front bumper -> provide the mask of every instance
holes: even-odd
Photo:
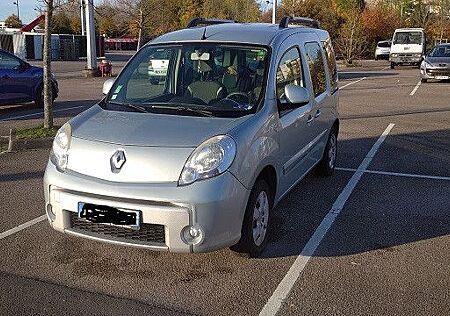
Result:
[[[390,62],[392,62],[396,64],[417,64],[421,62],[422,61],[422,57],[417,57],[410,55],[399,55],[394,57],[392,54],[389,57]]]
[[[438,67],[426,68],[422,66],[420,70],[422,79],[430,79],[445,80],[450,79],[450,68],[442,68]]]
[[[122,245],[174,252],[207,252],[233,245],[240,239],[242,223],[249,192],[231,173],[227,172],[217,177],[197,182],[187,186],[178,187],[176,183],[154,184],[132,183],[116,183],[102,180],[68,171],[60,173],[52,163],[48,162],[44,178],[44,186],[45,204],[50,224],[55,230],[82,237]],[[142,216],[141,229],[134,233],[127,228],[118,228],[114,226],[78,222],[77,211],[79,202],[106,205],[117,208],[141,211]],[[192,245],[188,244],[182,234],[183,229],[190,226],[196,226],[202,228],[203,236],[201,243]]]

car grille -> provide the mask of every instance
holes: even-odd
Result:
[[[141,224],[140,229],[136,230],[105,224],[92,223],[85,220],[79,219],[77,213],[70,212],[71,228],[72,231],[77,231],[81,233],[86,233],[89,235],[95,235],[106,240],[109,237],[133,243],[133,241],[157,243],[160,244],[165,244],[165,232],[164,225],[150,224],[145,223]]]
[[[426,70],[428,75],[439,76],[450,76],[450,68],[448,69],[428,69]]]

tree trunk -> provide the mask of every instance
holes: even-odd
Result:
[[[44,128],[53,128],[53,95],[51,79],[51,22],[53,11],[53,0],[46,0],[45,23],[44,45],[43,58],[43,66],[44,70],[43,83],[44,105]]]

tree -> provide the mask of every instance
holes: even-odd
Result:
[[[341,54],[347,64],[352,64],[354,59],[359,58],[363,54],[366,49],[367,45],[366,40],[364,34],[362,19],[362,15],[359,8],[354,8],[345,12],[345,23],[341,26],[339,38],[337,42],[337,46],[338,50]]]
[[[5,23],[6,27],[13,28],[21,28],[22,26],[23,25],[21,20],[19,19],[17,15],[14,14],[6,18]]]
[[[65,10],[55,10],[55,11],[52,18],[52,31],[53,33],[64,34],[72,34],[75,32],[74,31],[71,26],[71,21],[69,17],[66,13]]]

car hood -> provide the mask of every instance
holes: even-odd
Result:
[[[72,136],[78,138],[87,140],[104,142],[121,145],[153,147],[170,147],[191,148],[196,147],[204,141],[216,135],[225,134],[245,120],[250,116],[231,118],[202,117],[147,113],[104,110],[98,105],[94,105],[93,107],[79,115],[71,121],[72,129]]]
[[[184,165],[189,156],[196,147],[205,140],[213,136],[226,133],[249,117],[244,117],[231,119],[155,114],[150,113],[124,112],[103,110],[100,106],[96,105],[75,118],[71,120],[72,132],[72,139],[69,151],[68,169],[84,175],[108,181],[128,183],[173,183],[178,181]],[[113,167],[114,156],[120,151],[123,155],[123,162],[116,171]]]
[[[427,57],[426,60],[429,63],[433,65],[446,64],[447,64],[447,67],[450,67],[450,58],[448,57]]]

